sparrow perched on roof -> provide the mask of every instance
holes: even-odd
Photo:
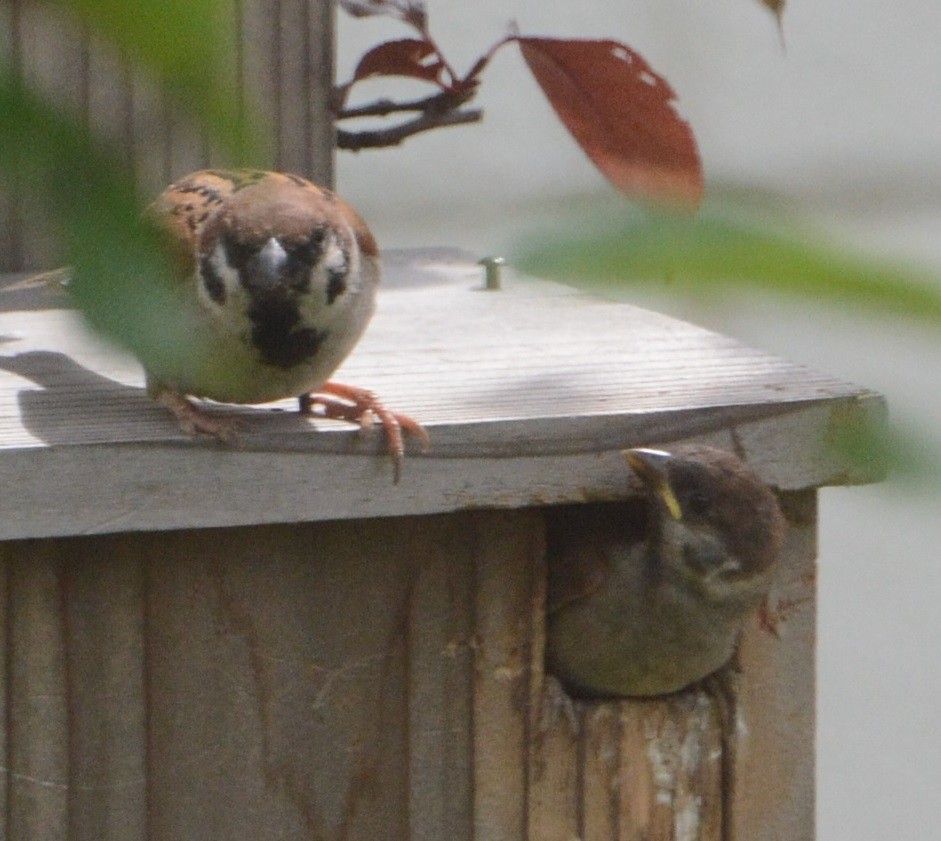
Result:
[[[549,667],[573,695],[593,697],[661,695],[677,691],[714,673],[732,658],[745,619],[766,598],[786,525],[775,496],[735,455],[709,447],[684,447],[671,453],[647,449],[626,450],[624,456],[644,486],[644,500],[563,508],[550,521],[548,538],[549,594],[547,650]]]
[[[427,441],[426,433],[415,420],[387,409],[371,391],[327,380],[359,340],[373,313],[380,272],[377,244],[362,218],[337,195],[297,175],[255,170],[208,170],[192,173],[166,188],[146,213],[169,231],[181,254],[181,299],[211,366],[185,357],[169,370],[144,361],[149,395],[172,412],[187,433],[203,433],[224,440],[234,437],[232,423],[197,406],[191,396],[244,405],[298,397],[300,412],[365,424],[375,416],[383,425],[398,481],[404,452],[403,429]]]

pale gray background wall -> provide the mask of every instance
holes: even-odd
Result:
[[[673,84],[700,141],[708,182],[733,181],[781,191],[812,210],[818,220],[863,250],[925,262],[941,276],[941,9],[936,0],[791,0],[785,19],[786,51],[770,16],[752,0],[591,0],[565,3],[530,0],[480,0],[468,4],[429,0],[432,28],[458,65],[465,65],[514,18],[527,33],[617,37],[636,48]],[[933,839],[941,822],[941,728],[938,724],[941,692],[941,492],[929,485],[912,486],[900,479],[875,488],[827,490],[822,502],[819,763],[819,837],[825,841]],[[339,156],[340,191],[361,208],[385,245],[459,244],[483,253],[501,252],[523,231],[536,204],[606,187],[560,127],[512,48],[496,59],[486,77],[480,102],[487,110],[486,124],[423,136],[396,150]],[[846,313],[753,300],[707,307],[663,299],[659,306],[789,357],[803,360],[886,392],[896,416],[941,447],[941,339],[937,332],[901,323],[858,320]],[[392,22],[340,20],[339,76],[347,75],[363,49],[378,39],[406,34]],[[376,86],[362,89],[364,97],[387,89]]]

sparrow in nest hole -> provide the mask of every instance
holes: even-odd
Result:
[[[626,450],[624,456],[644,487],[642,500],[564,507],[548,517],[549,596],[547,653],[549,667],[571,694],[580,697],[654,696],[676,692],[715,673],[732,659],[745,620],[767,598],[786,525],[775,495],[736,455],[712,448],[688,446],[668,452],[646,449]]]

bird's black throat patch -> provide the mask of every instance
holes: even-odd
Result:
[[[301,321],[297,301],[279,294],[254,298],[247,313],[252,325],[251,339],[254,345],[259,351],[264,362],[277,367],[287,369],[306,361],[316,354],[328,332],[306,327],[298,327]]]

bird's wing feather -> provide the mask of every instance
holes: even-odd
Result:
[[[147,209],[147,214],[158,223],[162,224],[179,243],[188,255],[194,255],[199,237],[204,226],[222,207],[226,198],[236,190],[240,182],[239,173],[235,171],[215,170],[205,170],[190,174],[168,186]]]

